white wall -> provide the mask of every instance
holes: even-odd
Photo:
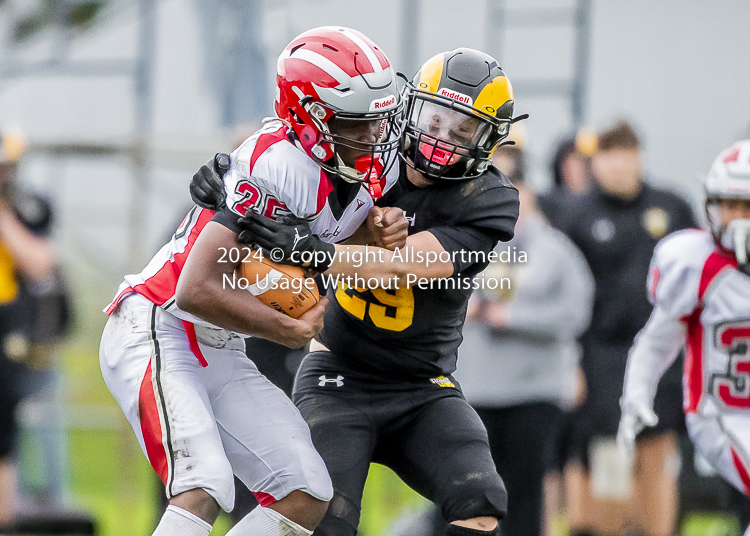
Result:
[[[589,112],[588,117],[593,124],[602,124],[618,116],[631,116],[644,134],[648,167],[654,175],[667,178],[682,186],[700,190],[696,179],[705,174],[718,153],[737,139],[750,136],[750,36],[746,22],[750,16],[750,2],[740,0],[713,2],[666,0],[632,0],[625,2],[596,1],[594,16]]]

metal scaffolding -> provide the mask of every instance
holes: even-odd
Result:
[[[503,41],[508,30],[521,28],[536,29],[570,28],[574,29],[573,62],[573,72],[571,78],[546,77],[531,79],[513,79],[514,90],[526,97],[549,97],[569,100],[573,126],[576,130],[583,125],[584,118],[589,67],[591,0],[577,0],[569,6],[561,7],[508,7],[506,0],[489,0],[486,21],[486,50],[492,50],[502,65]]]
[[[71,59],[70,53],[73,31],[65,24],[71,10],[83,0],[66,0],[52,3],[50,30],[54,36],[46,59],[30,61],[7,56],[0,63],[0,80],[19,78],[58,76],[62,77],[97,78],[120,77],[132,79],[134,89],[134,131],[130,142],[121,145],[74,142],[31,147],[36,153],[59,157],[74,155],[83,156],[124,155],[130,158],[135,186],[130,200],[129,233],[127,248],[128,265],[135,266],[143,261],[143,238],[146,221],[146,203],[149,187],[149,137],[151,130],[153,110],[152,97],[153,58],[157,25],[156,0],[137,0],[138,24],[137,52],[133,59]]]

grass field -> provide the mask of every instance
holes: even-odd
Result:
[[[149,535],[160,512],[156,511],[157,494],[163,493],[161,485],[134,440],[119,432],[102,433],[94,430],[75,430],[70,432],[71,473],[71,486],[76,505],[90,511],[99,522],[101,536]],[[391,522],[403,512],[418,508],[426,501],[409,489],[389,470],[373,464],[366,488],[360,531],[365,536],[384,536]],[[224,516],[217,523],[211,535],[223,536],[229,528],[228,516]]]
[[[140,450],[130,427],[101,379],[97,353],[88,346],[68,345],[62,353],[60,367],[63,372],[65,419],[65,440],[68,462],[68,499],[71,504],[91,513],[99,524],[98,536],[129,536],[150,534],[161,513],[157,504],[163,488]],[[372,465],[366,487],[360,527],[362,536],[387,536],[395,519],[418,512],[425,507],[426,501],[404,485],[391,471],[381,466]],[[736,519],[724,515],[696,513],[688,517],[681,531],[682,536],[733,536],[740,531]],[[31,439],[22,442],[22,466],[27,480],[41,487],[44,482],[44,456],[41,448]],[[211,535],[223,536],[229,528],[228,516],[221,516]],[[566,536],[564,520],[560,520],[555,536]]]
[[[130,427],[101,378],[97,352],[88,345],[71,344],[63,348],[60,355],[60,368],[62,372],[66,456],[68,461],[66,498],[71,505],[89,512],[97,521],[100,536],[126,536],[150,534],[161,513],[157,504],[163,488],[141,451]],[[418,509],[426,501],[406,487],[389,469],[373,464],[365,492],[360,531],[366,536],[383,536],[393,520],[404,512]],[[42,448],[31,433],[24,433],[21,445],[21,466],[25,480],[33,488],[43,488],[45,481],[45,459]],[[229,529],[228,515],[219,519],[211,534],[221,536]]]

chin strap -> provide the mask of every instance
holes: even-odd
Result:
[[[372,199],[376,200],[383,196],[383,191],[386,181],[384,174],[384,167],[380,157],[365,156],[359,158],[355,165],[355,169],[362,174],[365,178],[369,193]]]
[[[369,193],[372,199],[376,200],[383,196],[383,189],[385,185],[385,177],[383,176],[383,165],[379,157],[364,156],[358,159],[354,167],[350,167],[345,164],[337,153],[338,169],[343,173],[339,176],[347,182],[352,183],[357,182],[366,184]],[[355,180],[344,175],[345,174],[358,178]]]

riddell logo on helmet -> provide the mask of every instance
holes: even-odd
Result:
[[[383,110],[395,104],[396,102],[396,96],[394,95],[389,96],[374,100],[370,103],[369,111]]]
[[[451,90],[444,88],[440,88],[438,91],[438,95],[444,96],[458,101],[469,105],[473,105],[473,100],[470,96]]]

